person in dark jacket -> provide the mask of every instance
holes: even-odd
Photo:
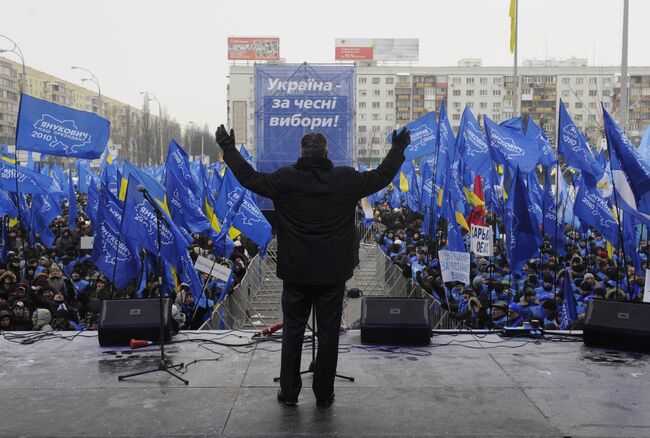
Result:
[[[360,172],[345,166],[335,167],[327,157],[327,141],[323,133],[309,132],[301,139],[301,156],[294,165],[281,168],[273,173],[256,172],[236,149],[234,130],[228,133],[222,124],[216,132],[216,141],[222,149],[224,160],[239,182],[246,188],[273,201],[275,207],[278,249],[277,274],[283,281],[282,309],[283,313],[283,332],[280,381],[278,400],[288,405],[295,405],[302,386],[300,375],[300,362],[305,327],[313,303],[317,320],[319,348],[314,365],[313,390],[319,407],[327,407],[333,402],[338,350],[338,341],[345,281],[352,277],[354,267],[355,213],[358,200],[378,191],[389,184],[404,161],[404,150],[410,142],[410,132],[405,128],[398,134],[393,130],[392,147],[381,164],[374,171]]]

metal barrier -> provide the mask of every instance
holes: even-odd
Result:
[[[240,330],[251,323],[249,312],[251,304],[262,288],[262,284],[268,271],[269,265],[274,264],[277,256],[273,242],[269,244],[265,258],[261,259],[259,254],[251,259],[244,276],[239,284],[235,286],[231,292],[226,296],[222,302],[216,305],[210,318],[206,320],[200,328],[202,330],[210,330],[225,329]]]

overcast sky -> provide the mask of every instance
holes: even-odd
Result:
[[[334,62],[334,38],[346,37],[420,38],[420,65],[429,66],[455,65],[459,59],[469,57],[483,58],[483,65],[512,65],[512,56],[508,50],[509,27],[508,10],[509,0],[386,1],[382,0],[281,0],[56,0],[4,0],[0,3],[1,33],[13,38],[22,47],[27,65],[79,84],[82,73],[70,69],[71,64],[91,69],[99,78],[103,94],[139,107],[142,103],[140,91],[154,92],[172,116],[182,122],[208,123],[211,128],[226,121],[227,36],[280,36],[281,56],[289,62]],[[519,0],[519,59],[586,57],[591,65],[620,65],[623,0]],[[650,12],[650,1],[630,0],[629,65],[650,65],[650,28],[647,23]],[[0,40],[0,48],[7,48],[5,42]]]

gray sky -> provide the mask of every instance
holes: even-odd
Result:
[[[228,36],[280,36],[281,57],[290,62],[334,62],[334,38],[342,37],[420,38],[420,65],[434,66],[455,65],[461,57],[483,58],[483,65],[512,65],[512,56],[508,50],[509,27],[508,10],[509,0],[386,1],[382,0],[301,0],[183,0],[1,0],[2,33],[12,37],[22,48],[28,65],[79,84],[82,73],[70,69],[71,64],[91,69],[98,77],[104,94],[139,107],[142,103],[139,92],[145,90],[154,92],[173,117],[184,123],[191,120],[212,127],[226,121],[226,90],[228,66],[226,49]],[[623,0],[519,0],[519,59],[587,57],[591,65],[620,65]],[[650,1],[630,0],[629,65],[650,65],[650,52],[646,48],[650,37]]]

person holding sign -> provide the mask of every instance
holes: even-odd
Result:
[[[318,352],[314,365],[313,390],[319,407],[328,407],[334,400],[334,381],[337,365],[339,331],[345,283],[352,276],[354,267],[355,223],[355,210],[359,200],[378,191],[390,183],[404,161],[404,150],[410,143],[410,132],[405,128],[392,134],[392,147],[381,164],[373,171],[359,172],[351,167],[334,167],[328,157],[327,138],[320,132],[308,132],[303,136],[300,146],[300,156],[295,164],[270,173],[257,172],[242,156],[237,149],[233,129],[228,133],[222,124],[216,131],[216,141],[223,151],[224,160],[242,186],[273,201],[276,213],[278,249],[277,274],[283,281],[282,309],[283,313],[283,327],[279,401],[287,405],[296,405],[301,388],[300,367],[304,331],[313,301],[315,309],[319,336]]]

